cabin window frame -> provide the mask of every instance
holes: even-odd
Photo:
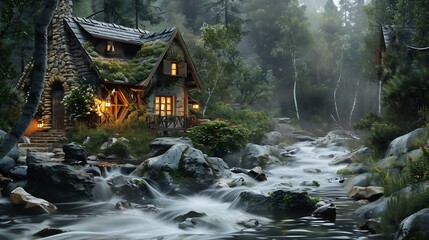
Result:
[[[174,102],[175,96],[171,95],[157,95],[159,96],[155,96],[155,111],[156,115],[161,116],[169,116],[174,115],[175,111],[175,107]],[[164,98],[164,103],[163,101]]]

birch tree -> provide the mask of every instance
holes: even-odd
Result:
[[[282,37],[273,50],[273,54],[287,57],[292,64],[293,70],[293,95],[296,118],[300,120],[297,92],[297,88],[299,77],[299,62],[301,57],[311,43],[311,37],[310,26],[305,16],[305,6],[299,6],[299,2],[296,0],[292,0],[289,4],[284,14],[280,18],[276,24],[279,26]]]
[[[34,59],[34,65],[30,89],[28,96],[28,99],[18,119],[16,124],[2,140],[0,144],[0,159],[2,159],[12,148],[18,141],[24,132],[29,126],[31,121],[34,117],[39,103],[44,86],[44,82],[45,78],[47,61],[47,30],[59,1],[60,0],[47,0],[45,5],[35,25],[35,34],[34,38],[35,42]]]

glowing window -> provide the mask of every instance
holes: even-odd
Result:
[[[173,96],[156,96],[155,101],[155,106],[156,114],[162,116],[174,115],[173,114],[173,105],[174,101],[173,100]]]
[[[175,76],[176,74],[177,76],[177,63],[171,63],[171,75]]]

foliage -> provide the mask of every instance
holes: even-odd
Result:
[[[381,225],[383,232],[388,233],[396,232],[401,223],[405,218],[418,211],[424,208],[429,207],[429,190],[415,189],[411,194],[403,193],[398,194],[390,199],[389,198],[387,209],[382,213],[381,220]]]
[[[372,125],[367,141],[367,144],[374,156],[382,156],[386,150],[390,142],[399,136],[403,133],[401,129],[399,127],[389,123],[376,123]]]
[[[187,136],[191,138],[196,148],[205,150],[208,154],[212,156],[216,156],[220,157],[237,150],[241,148],[247,142],[249,135],[248,130],[241,126],[237,125],[233,125],[225,121],[214,121],[210,122],[207,122],[196,126],[192,128],[188,129]]]
[[[130,154],[130,146],[126,143],[122,141],[116,141],[107,148],[105,149],[104,153],[107,155],[115,154],[116,155],[123,158],[128,157]]]
[[[233,123],[241,126],[249,131],[249,140],[253,142],[258,142],[272,126],[272,122],[264,112],[258,111],[254,111],[249,109],[245,109],[240,111],[232,116],[231,121]]]
[[[88,86],[81,85],[73,88],[68,95],[65,96],[63,100],[64,105],[67,109],[68,116],[71,121],[81,121],[85,120],[89,117],[91,113],[95,113],[100,114],[99,104],[97,104],[96,97],[94,89]]]
[[[406,170],[406,175],[410,183],[416,183],[424,181],[429,180],[429,153],[427,148],[425,147],[421,147],[422,155],[413,160],[410,156],[408,159],[406,166],[407,172]]]
[[[230,119],[234,113],[234,111],[230,105],[225,103],[221,101],[217,101],[210,105],[210,107],[208,110],[208,112],[207,117],[218,118]]]
[[[353,175],[355,174],[353,170],[351,169],[343,168],[345,169],[341,169],[337,171],[337,174],[340,175]]]
[[[146,79],[149,75],[158,59],[158,58],[165,49],[166,43],[162,41],[155,41],[143,44],[141,48],[133,59],[127,61],[111,60],[107,60],[103,58],[97,57],[93,62],[94,64],[99,70],[102,78],[113,81],[114,80],[123,80],[135,84]],[[90,47],[88,51],[91,51]]]
[[[382,120],[381,116],[373,112],[370,112],[368,113],[358,121],[353,124],[353,128],[356,129],[366,129],[370,130],[373,125],[373,124],[382,122]]]
[[[21,111],[24,101],[24,95],[20,92],[8,82],[4,82],[6,81],[0,77],[0,85],[2,86],[0,89],[0,129],[5,131],[9,131],[11,127],[15,124]]]
[[[88,137],[92,139],[83,146],[91,153],[94,154],[101,152],[100,148],[103,143],[108,141],[109,137],[122,137],[126,138],[130,141],[129,145],[130,147],[129,154],[139,159],[143,159],[145,155],[149,153],[149,144],[158,136],[156,130],[149,129],[147,125],[143,123],[138,124],[134,122],[123,123],[109,123],[96,128],[90,128],[83,124],[76,124],[68,134],[68,140],[81,143]]]
[[[135,104],[131,104],[128,109],[129,113],[126,119],[125,118],[125,123],[130,125],[131,126],[135,126],[137,127],[142,125],[146,123],[146,119],[148,115],[148,111],[147,106],[142,105],[140,106],[134,103]]]

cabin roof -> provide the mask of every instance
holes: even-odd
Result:
[[[125,63],[130,62],[130,59],[121,59],[113,57],[106,58],[101,56],[94,57],[90,55],[83,45],[87,42],[91,42],[94,39],[98,39],[111,40],[117,42],[139,46],[143,49],[149,47],[157,47],[156,51],[140,51],[132,61],[137,66],[144,66],[143,73],[139,76],[140,81],[133,84],[148,88],[152,87],[157,79],[153,77],[163,58],[174,39],[176,39],[178,44],[184,52],[186,61],[190,69],[191,77],[186,77],[186,83],[189,88],[194,88],[201,89],[201,85],[199,77],[182,37],[177,28],[168,28],[160,31],[152,32],[140,29],[135,29],[111,23],[100,22],[95,20],[78,17],[66,17],[64,21],[82,47],[91,63],[98,63],[102,62],[107,63],[113,61]],[[102,70],[98,69],[97,73],[100,77],[102,74]],[[104,79],[111,82],[118,82],[117,80],[111,79]]]

